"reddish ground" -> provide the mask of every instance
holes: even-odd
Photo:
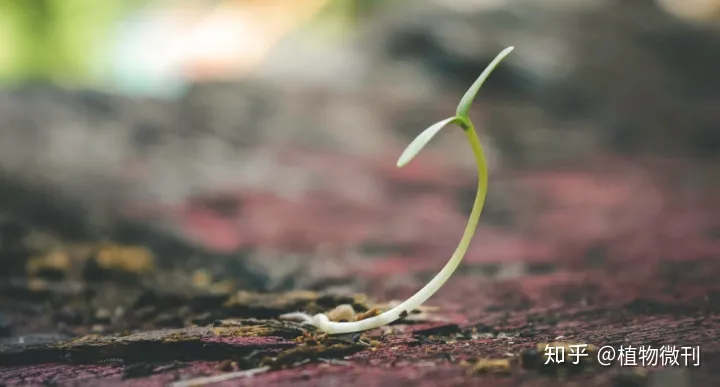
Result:
[[[440,385],[553,386],[560,384],[591,386],[713,386],[720,382],[720,189],[717,168],[697,161],[599,159],[573,167],[493,175],[487,211],[465,263],[429,304],[437,309],[419,311],[391,327],[363,334],[328,339],[293,324],[280,324],[274,318],[281,313],[298,310],[323,311],[342,303],[352,303],[361,311],[373,305],[361,298],[320,293],[282,293],[287,288],[349,288],[366,293],[372,300],[387,301],[407,297],[442,266],[462,231],[474,183],[471,172],[453,172],[429,162],[400,171],[369,162],[296,154],[290,162],[331,175],[322,188],[294,199],[264,192],[242,191],[164,211],[194,243],[222,252],[249,251],[272,247],[276,254],[260,260],[270,268],[295,265],[288,253],[306,254],[308,258],[288,275],[295,281],[268,294],[234,293],[249,282],[238,277],[226,288],[190,292],[168,272],[191,272],[191,264],[174,268],[163,263],[145,283],[112,282],[78,291],[66,288],[63,281],[37,285],[4,283],[8,319],[6,337],[0,339],[0,385],[30,384],[156,386],[188,378],[266,366],[271,369],[249,377],[230,380],[225,385],[361,386]],[[698,347],[701,355],[679,360],[680,366],[600,366],[595,350],[578,365],[547,365],[538,345],[550,342],[579,343],[602,347]],[[375,183],[374,189],[362,191],[354,181],[336,173],[340,168],[362,174]],[[38,312],[33,304],[49,292],[56,292],[51,312]],[[122,317],[100,319],[99,310],[124,306]],[[228,279],[215,272],[209,282],[219,285]],[[217,264],[202,261],[195,269]],[[225,215],[219,215],[218,203],[224,204]],[[95,336],[80,336],[93,331],[101,333]],[[37,332],[52,332],[48,339]]]

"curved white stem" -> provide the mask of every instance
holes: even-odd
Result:
[[[393,308],[379,315],[363,320],[352,322],[332,322],[325,314],[317,314],[311,318],[310,323],[319,329],[330,334],[338,334],[369,330],[386,325],[406,315],[419,307],[436,292],[441,288],[458,267],[467,251],[476,228],[483,208],[487,192],[488,175],[484,152],[482,146],[471,122],[466,118],[467,126],[464,131],[467,136],[476,160],[478,169],[478,189],[469,220],[459,245],[449,260],[439,273],[427,284],[415,294],[405,301]]]

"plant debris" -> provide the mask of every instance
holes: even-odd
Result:
[[[490,373],[501,374],[510,374],[511,363],[509,359],[481,359],[471,368],[471,373],[476,374]]]

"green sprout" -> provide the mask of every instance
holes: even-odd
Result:
[[[458,267],[468,249],[478,223],[484,204],[487,192],[488,182],[488,174],[486,160],[482,146],[473,124],[468,115],[472,103],[481,86],[499,63],[512,51],[514,47],[508,47],[498,54],[466,92],[459,103],[456,111],[456,115],[440,121],[427,128],[411,142],[401,155],[397,163],[398,168],[408,164],[440,130],[452,123],[461,127],[466,135],[475,158],[478,172],[478,188],[471,213],[465,230],[457,248],[442,270],[428,283],[414,295],[398,305],[378,315],[357,321],[343,322],[337,322],[331,321],[326,314],[317,314],[312,317],[304,313],[289,313],[280,317],[287,319],[299,319],[329,334],[342,334],[368,330],[380,327],[393,322],[415,310],[440,289]]]

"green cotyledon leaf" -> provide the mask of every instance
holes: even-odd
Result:
[[[439,131],[449,124],[457,121],[457,117],[449,117],[432,125],[419,134],[406,148],[401,155],[397,162],[397,166],[402,167],[409,163],[426,145]]]
[[[485,81],[503,59],[513,51],[514,47],[511,46],[505,49],[496,56],[494,60],[490,63],[466,92],[459,102],[456,112],[456,116],[460,118],[466,118],[468,114],[473,101]]]

